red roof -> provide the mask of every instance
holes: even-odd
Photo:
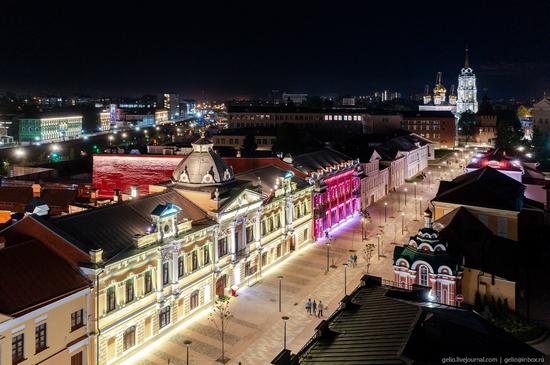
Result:
[[[25,242],[6,247],[0,250],[0,313],[11,316],[17,317],[53,302],[90,286],[90,282],[72,265],[41,242],[34,238]]]

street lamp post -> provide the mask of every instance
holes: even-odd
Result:
[[[192,343],[192,341],[190,340],[185,340],[184,343],[186,346],[187,351],[186,352],[186,364],[189,365],[189,347]]]
[[[289,319],[289,317],[287,316],[282,316],[284,317],[280,317],[283,319],[284,323],[284,348],[286,351],[286,336],[287,322]]]
[[[415,207],[414,211],[415,209],[415,221],[418,221],[418,210],[416,209],[417,201],[416,196],[414,201],[415,205],[414,209]]]
[[[407,193],[408,189],[406,188],[404,188],[405,195],[404,198],[404,205],[406,208],[407,203],[406,205],[407,201]]]
[[[326,270],[327,274],[329,272],[329,268],[330,254],[329,249],[330,251],[330,243],[328,240],[326,244],[327,250],[327,259]]]
[[[417,182],[414,182],[414,197],[415,201],[417,197],[417,192],[416,188],[417,186]]]
[[[384,202],[384,222],[387,223],[387,204],[388,206],[387,202]]]
[[[402,218],[402,236],[404,233],[404,219],[405,213],[403,213],[401,214]]]
[[[347,295],[347,270],[348,264],[346,263],[343,264],[344,268],[344,295]]]
[[[281,275],[278,276],[279,282],[279,312],[281,312],[282,300],[282,282],[283,276]]]

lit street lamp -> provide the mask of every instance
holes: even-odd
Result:
[[[343,264],[344,268],[344,295],[347,295],[347,271],[348,263],[345,263]]]
[[[282,316],[284,317],[280,317],[283,319],[284,323],[284,348],[286,351],[286,336],[287,322],[289,319],[289,317],[287,316]]]
[[[384,222],[387,223],[387,207],[388,203],[386,202],[384,202]]]
[[[190,340],[185,340],[184,343],[186,346],[187,351],[186,354],[186,364],[189,365],[189,347],[192,343],[192,341]]]
[[[404,188],[405,195],[404,198],[404,202],[405,208],[407,204],[406,205],[407,199],[407,193],[408,189],[406,188]]]
[[[328,274],[329,270],[329,266],[330,262],[329,264],[330,258],[330,241],[327,240],[326,244],[327,250],[327,260],[326,271]]]
[[[379,258],[384,255],[381,254],[381,235],[379,232],[377,235],[378,251],[378,258]]]
[[[405,213],[403,213],[401,214],[402,218],[402,236],[404,233],[404,219]]]

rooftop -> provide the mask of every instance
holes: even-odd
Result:
[[[319,169],[324,169],[328,166],[338,165],[352,160],[352,158],[338,151],[328,148],[326,148],[321,150],[308,153],[301,154],[294,157],[293,162],[294,167],[306,174],[315,172]]]
[[[27,241],[0,249],[0,308],[0,313],[11,316],[17,317],[48,304],[54,301],[90,286],[88,281],[78,270],[39,241],[34,238]]]
[[[525,188],[523,184],[491,167],[485,167],[462,175],[450,181],[441,181],[436,195],[432,201],[474,206],[513,211],[520,211],[524,203],[524,192]]]
[[[400,364],[421,363],[425,364],[440,363],[442,358],[449,356],[542,356],[538,351],[499,330],[473,311],[431,303],[426,300],[427,294],[426,288],[414,286],[412,290],[406,290],[384,285],[380,278],[364,276],[362,280],[363,284],[347,297],[343,298],[341,306],[333,315],[318,326],[316,334],[297,355],[282,356],[283,352],[271,363],[280,365],[303,364]]]

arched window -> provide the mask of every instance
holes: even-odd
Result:
[[[127,350],[135,345],[135,326],[132,326],[125,330],[124,334],[123,335],[123,351]]]
[[[419,267],[419,284],[423,286],[428,286],[428,268],[424,265],[423,265]]]

